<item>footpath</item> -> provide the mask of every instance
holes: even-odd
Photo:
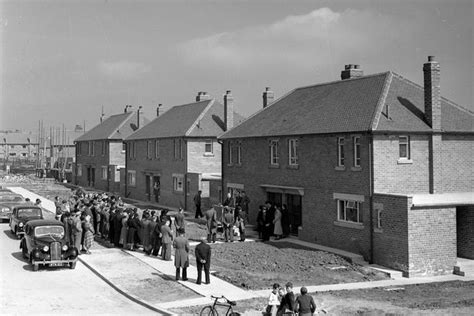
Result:
[[[175,308],[211,304],[211,295],[216,296],[225,295],[228,299],[237,301],[254,298],[262,298],[262,303],[268,296],[270,289],[253,291],[245,290],[216,277],[211,274],[210,284],[196,285],[197,269],[192,264],[188,269],[188,281],[175,281],[175,272],[174,261],[165,261],[158,258],[146,255],[142,252],[131,251],[115,248],[105,248],[93,249],[92,255],[80,255],[79,260],[118,292],[135,302],[144,306],[160,314],[173,315],[168,309]],[[434,282],[459,281],[469,281],[474,280],[474,276],[462,277],[454,274],[441,276],[410,278],[403,278],[399,272],[379,267],[380,270],[390,273],[391,279],[387,280],[325,285],[306,286],[309,293],[331,291],[403,286],[411,284],[421,284]],[[284,241],[335,253],[350,259],[351,261],[367,265],[359,255],[289,238]],[[9,189],[33,200],[40,198],[45,209],[54,214],[54,203],[23,188],[10,186]],[[300,288],[296,287],[294,291],[299,292]],[[247,240],[252,243],[252,238]]]

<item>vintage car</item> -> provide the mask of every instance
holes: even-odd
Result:
[[[43,215],[42,208],[37,206],[24,204],[26,205],[19,205],[14,207],[12,211],[12,216],[11,214],[9,224],[12,233],[19,237],[24,234],[24,228],[26,224],[29,220],[43,219]]]
[[[71,269],[75,268],[79,251],[74,247],[67,244],[65,234],[64,224],[56,220],[49,220],[41,219],[39,220],[32,220],[27,223],[25,227],[25,233],[20,243],[20,247],[24,258],[28,259],[32,266],[34,271],[38,270],[40,265],[51,266],[61,266],[68,265]]]
[[[25,203],[24,198],[20,195],[10,195],[6,196],[0,196],[0,220],[2,221],[6,220],[8,221],[12,213],[12,211],[13,207]]]

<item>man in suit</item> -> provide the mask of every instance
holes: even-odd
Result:
[[[194,201],[196,209],[195,216],[195,218],[201,218],[203,215],[201,209],[201,196],[202,192],[200,189],[194,197]]]
[[[208,232],[207,239],[208,242],[211,242],[211,238],[213,243],[215,243],[216,239],[217,227],[217,216],[216,212],[214,208],[212,208],[207,211],[206,211],[205,215],[207,223],[207,228]]]
[[[182,280],[185,281],[187,280],[187,268],[189,265],[189,245],[188,241],[184,235],[185,233],[183,229],[178,229],[178,235],[173,242],[173,246],[175,249],[175,256],[176,278],[177,282],[180,278],[180,270],[182,267]]]
[[[202,270],[204,267],[205,277],[205,283],[210,285],[210,268],[211,252],[211,248],[206,242],[206,237],[201,237],[200,244],[197,245],[195,249],[195,253],[197,268],[197,284],[201,284],[202,276]]]
[[[233,229],[234,225],[234,217],[232,213],[230,212],[230,208],[228,207],[224,207],[224,219],[223,217],[224,230],[225,242],[229,242],[227,241],[233,242],[233,237],[234,233]]]
[[[170,218],[166,217],[164,225],[161,226],[162,242],[162,259],[167,261],[171,261],[171,245],[173,238],[173,234],[170,228]]]

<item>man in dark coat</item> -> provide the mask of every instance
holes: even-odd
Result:
[[[205,212],[207,231],[208,229],[207,241],[210,242],[214,242],[216,241],[217,225],[217,218],[216,209],[212,208]]]
[[[232,213],[230,212],[230,208],[228,207],[224,207],[224,216],[223,220],[224,230],[225,242],[229,242],[227,241],[233,242],[233,238],[234,232],[233,230],[234,226],[234,217]]]
[[[201,195],[202,191],[200,189],[194,197],[194,201],[196,209],[195,214],[195,218],[201,218],[203,215],[201,209]]]
[[[206,242],[206,237],[201,237],[201,242],[197,245],[195,249],[195,253],[197,268],[197,284],[201,284],[202,276],[202,270],[204,267],[205,277],[205,283],[210,285],[210,270],[211,252],[211,248]]]
[[[177,282],[180,278],[180,269],[182,269],[182,280],[185,281],[187,280],[187,268],[189,265],[189,243],[184,234],[185,233],[183,229],[178,229],[178,236],[174,239],[173,244],[174,249],[175,247],[175,256],[176,278]]]
[[[294,293],[293,292],[293,285],[291,282],[287,282],[286,285],[286,293],[283,297],[277,311],[278,316],[286,314],[288,312],[294,312],[296,308],[295,297]]]
[[[173,239],[173,234],[170,228],[170,222],[171,222],[169,218],[166,218],[166,219],[164,223],[161,227],[162,241],[162,259],[167,261],[171,261],[171,246]]]
[[[175,220],[174,222],[176,230],[176,236],[180,235],[179,234],[179,230],[183,230],[181,231],[185,232],[185,227],[184,212],[183,208],[179,208],[179,210],[177,214],[175,216]]]
[[[117,209],[116,212],[117,213],[115,217],[114,218],[114,224],[113,222],[114,228],[114,237],[113,242],[115,247],[119,247],[120,235],[121,235],[122,225],[123,214],[120,209]]]

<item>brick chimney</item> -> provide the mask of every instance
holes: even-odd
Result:
[[[432,129],[437,131],[441,130],[441,106],[440,83],[440,67],[439,63],[435,61],[435,56],[428,56],[428,62],[423,65],[424,79],[424,91],[425,97],[424,101],[425,109],[425,117],[426,121],[432,128]]]
[[[263,108],[267,107],[270,104],[274,101],[274,92],[270,90],[270,87],[266,87],[264,92],[263,93],[262,98],[263,96]]]
[[[204,101],[205,100],[209,100],[211,99],[210,95],[206,92],[200,91],[202,92],[198,92],[198,95],[196,97],[196,102]]]
[[[156,116],[159,117],[160,115],[160,108],[162,105],[163,104],[159,104],[156,109]]]
[[[341,72],[341,80],[350,79],[358,78],[363,76],[363,71],[360,67],[360,65],[352,64],[347,64],[349,65],[345,65],[345,69],[342,71]]]
[[[142,127],[143,127],[144,123],[144,119],[142,114],[141,112],[142,106],[139,106],[137,110],[137,127],[138,129]]]
[[[233,110],[234,104],[234,99],[231,93],[231,90],[227,90],[225,95],[224,96],[224,117],[225,129],[226,131],[230,130],[233,126],[234,118],[234,108]]]

